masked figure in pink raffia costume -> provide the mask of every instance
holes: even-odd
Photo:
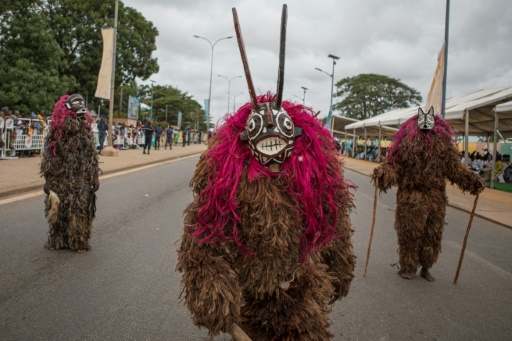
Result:
[[[282,100],[284,65],[284,34],[286,23],[286,5],[283,10],[281,34],[281,56],[276,94],[255,95],[235,9],[233,11],[238,39],[247,79],[251,100],[226,120],[209,143],[209,148],[201,157],[191,183],[195,200],[185,209],[185,228],[178,254],[178,270],[183,273],[182,282],[185,287],[185,303],[192,314],[193,324],[206,327],[211,335],[228,332],[238,325],[253,340],[326,340],[332,336],[328,329],[330,305],[347,294],[352,280],[355,262],[351,239],[352,229],[349,218],[353,198],[352,187],[343,177],[343,169],[332,138],[316,119],[313,111],[307,107]]]
[[[45,179],[44,191],[47,195],[45,202],[45,214],[50,224],[48,240],[46,246],[50,250],[69,248],[78,252],[83,252],[90,249],[90,240],[92,229],[92,224],[95,214],[95,192],[99,189],[98,166],[98,158],[96,147],[91,129],[92,118],[87,111],[83,97],[77,93],[70,96],[64,94],[55,105],[51,118],[50,130],[45,141],[45,148],[40,168],[40,173]]]
[[[394,137],[383,164],[374,169],[373,180],[377,180],[378,188],[384,192],[394,185],[398,186],[395,219],[395,229],[398,234],[400,274],[404,279],[411,279],[416,272],[418,267],[422,267],[420,275],[431,282],[435,279],[428,271],[436,261],[441,250],[441,243],[447,203],[446,188],[446,179],[455,184],[463,191],[476,195],[484,189],[483,179],[461,163],[459,152],[456,148],[452,129],[441,117],[434,115],[433,107],[426,113],[420,108],[418,114],[404,123]]]

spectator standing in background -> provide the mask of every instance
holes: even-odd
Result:
[[[165,132],[166,134],[166,140],[164,148],[165,150],[168,144],[170,148],[171,151],[172,149],[173,142],[174,136],[174,131],[170,125],[169,125],[166,130]]]
[[[160,140],[163,130],[160,123],[157,127],[155,130],[155,150],[159,150],[160,146]]]
[[[108,123],[106,120],[104,115],[100,115],[100,120],[97,125],[99,141],[99,151],[101,154],[101,151],[104,147],[104,142],[107,134],[108,128]]]
[[[145,123],[147,124],[142,128],[144,132],[145,138],[145,142],[143,152],[143,154],[146,154],[146,147],[148,150],[147,154],[149,155],[150,154],[150,150],[152,138],[153,132],[154,134],[154,129],[151,124],[152,123],[151,120],[149,120]]]
[[[182,147],[185,147],[188,134],[187,130],[182,128],[182,140],[183,144]]]

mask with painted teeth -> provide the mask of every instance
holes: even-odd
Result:
[[[287,157],[291,155],[294,145],[295,137],[301,135],[301,128],[295,128],[289,115],[283,108],[277,109],[273,103],[262,103],[257,111],[253,110],[248,119],[246,125],[246,129],[242,134],[242,139],[247,140],[250,148],[253,154],[260,163],[267,165],[273,162],[280,164],[284,162]]]
[[[85,115],[87,112],[85,102],[83,98],[80,94],[72,94],[67,98],[66,102],[66,106],[69,110],[73,111],[76,115],[81,116]]]

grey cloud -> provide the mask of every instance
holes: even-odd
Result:
[[[396,78],[417,89],[426,98],[437,62],[436,57],[444,40],[445,0],[399,1],[356,1],[321,0],[288,3],[288,27],[284,98],[298,102],[303,95],[301,86],[307,87],[306,104],[322,112],[322,116],[328,114],[331,78],[313,68],[318,67],[330,73],[333,61],[326,56],[333,53],[341,58],[335,68],[335,80],[363,73],[374,72]],[[214,40],[230,35],[235,35],[231,10],[233,6],[237,8],[255,87],[260,92],[275,91],[277,76],[281,4],[271,0],[239,1],[125,0],[125,4],[138,10],[159,29],[156,55],[160,64],[160,73],[151,77],[162,84],[170,84],[190,93],[201,104],[208,97],[211,49],[208,42],[191,37],[195,34]],[[447,95],[454,96],[483,88],[510,85],[512,47],[510,43],[512,8],[505,0],[486,1],[485,0],[451,2],[449,57]],[[228,82],[216,76],[220,74],[230,77],[244,74],[236,39],[219,42],[214,51],[214,64],[212,84],[212,114],[218,118],[226,112]],[[242,100],[248,101],[246,81],[242,78],[231,82],[231,110],[234,95],[245,91],[237,99],[237,105]]]

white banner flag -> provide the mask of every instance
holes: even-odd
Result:
[[[426,113],[432,106],[434,109],[434,113],[437,115],[442,115],[441,111],[442,103],[442,89],[444,74],[444,59],[445,47],[443,43],[442,48],[438,55],[438,63],[435,71],[430,90],[427,96],[426,103],[424,110]]]
[[[113,48],[114,35],[115,31],[114,28],[110,28],[106,29],[102,29],[103,47],[103,52],[101,65],[98,77],[98,82],[95,97],[106,99],[110,99],[111,79],[112,74]]]

